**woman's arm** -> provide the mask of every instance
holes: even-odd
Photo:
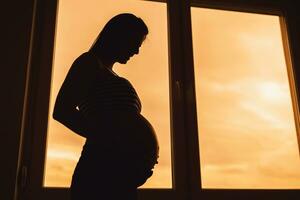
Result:
[[[76,107],[85,98],[90,87],[92,83],[96,78],[97,66],[96,60],[88,54],[84,54],[77,58],[74,62],[71,67],[62,85],[57,96],[54,108],[53,114],[53,118],[61,123],[70,129],[74,132],[84,137],[88,137],[89,132],[86,120]]]

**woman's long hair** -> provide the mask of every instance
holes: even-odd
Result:
[[[123,42],[127,40],[138,39],[142,39],[148,34],[148,30],[147,26],[142,19],[130,13],[123,13],[115,16],[111,19],[109,20],[100,33],[94,43],[89,50],[93,51],[97,51],[96,52],[101,48],[107,49],[105,50],[107,51],[113,51],[113,50],[118,48],[118,45]]]

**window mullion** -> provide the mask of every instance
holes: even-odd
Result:
[[[168,1],[169,42],[170,68],[171,104],[172,123],[173,163],[174,187],[178,192],[189,196],[184,196],[182,197],[191,199],[192,190],[194,190],[196,181],[198,184],[200,178],[199,174],[200,170],[199,165],[197,130],[195,112],[195,105],[193,69],[190,20],[189,5],[189,1],[174,1]]]
[[[195,86],[194,66],[193,57],[192,34],[191,21],[190,0],[189,2],[181,6],[182,12],[182,18],[183,22],[182,26],[183,34],[183,51],[184,63],[183,68],[184,82],[183,86],[184,96],[185,136],[187,141],[187,148],[188,168],[189,188],[191,195],[191,199],[199,199],[200,191],[201,187],[200,162],[198,133],[196,101]]]
[[[297,25],[300,19],[296,13],[298,13],[293,8],[289,8],[289,12],[285,11],[285,16],[280,18],[281,27],[284,50],[288,73],[290,83],[294,114],[297,133],[298,146],[300,155],[300,140],[299,109],[299,101],[300,97],[299,90],[299,77],[298,79],[299,70],[296,66],[300,63],[299,54],[299,49],[296,45],[292,45],[298,43],[295,37],[300,31]]]

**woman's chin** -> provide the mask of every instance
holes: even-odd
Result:
[[[122,64],[126,64],[127,63],[127,59],[126,61],[118,61],[118,63]]]
[[[126,57],[125,58],[121,58],[117,61],[121,64],[126,64],[130,59],[130,57]]]

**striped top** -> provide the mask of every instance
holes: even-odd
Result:
[[[83,115],[87,117],[92,116],[98,116],[102,114],[107,114],[114,111],[131,111],[137,113],[141,113],[141,102],[139,98],[137,93],[130,82],[126,79],[118,76],[102,65],[100,61],[98,60],[99,67],[104,69],[110,72],[108,78],[102,79],[96,79],[93,83],[86,97],[78,106],[79,110],[81,111]]]

